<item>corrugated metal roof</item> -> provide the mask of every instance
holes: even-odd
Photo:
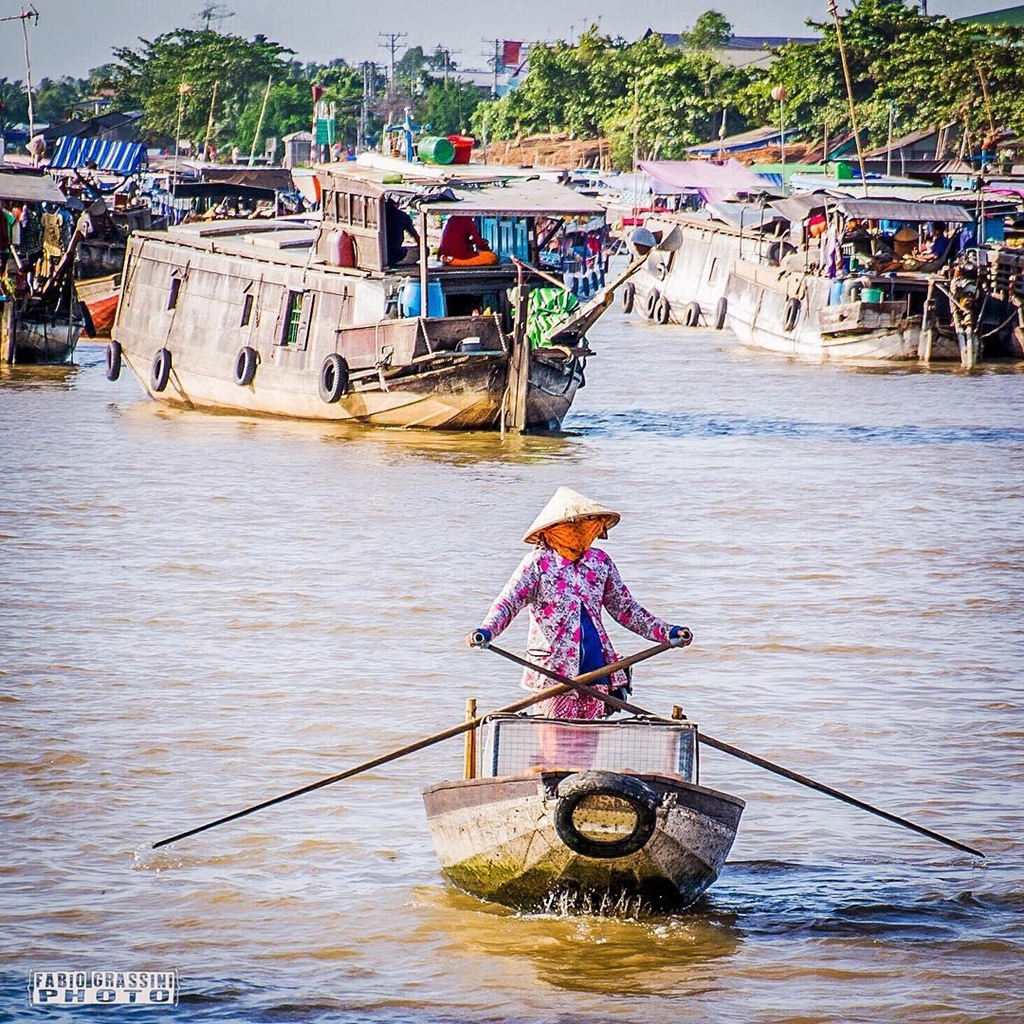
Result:
[[[913,202],[897,200],[873,199],[837,199],[836,204],[837,209],[848,217],[866,220],[883,220],[913,222],[921,223],[931,221],[954,223],[969,223],[973,221],[972,214],[959,205],[923,201]]]
[[[816,212],[824,210],[829,205],[835,203],[835,198],[823,192],[815,192],[811,193],[799,193],[783,199],[773,200],[770,205],[789,221],[794,222],[800,222]]]
[[[97,169],[127,176],[136,173],[147,164],[146,148],[140,143],[77,138],[65,136],[59,139],[53,156],[49,165],[51,169],[68,169],[81,168],[89,162],[95,163]]]
[[[66,198],[58,186],[46,174],[24,173],[0,171],[0,199],[5,200],[25,202],[46,202],[63,204]]]
[[[455,199],[423,203],[426,212],[450,214],[489,215],[533,216],[542,215],[604,217],[604,207],[593,199],[557,183],[540,180],[514,181],[504,185],[491,184],[471,189],[464,189],[448,186]]]

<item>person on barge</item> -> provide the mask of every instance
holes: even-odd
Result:
[[[680,640],[683,647],[692,642],[692,634],[687,627],[672,625],[647,610],[631,595],[610,555],[592,544],[620,521],[620,514],[567,487],[559,487],[522,539],[535,547],[526,555],[490,608],[480,627],[465,638],[469,647],[483,647],[503,632],[523,608],[530,610],[527,656],[550,670],[570,678],[602,667],[618,659],[600,616],[605,608],[619,624],[640,636],[658,642]],[[545,717],[572,719],[599,719],[607,716],[612,709],[599,699],[572,690],[536,705],[538,714]],[[619,671],[591,686],[624,698],[631,688],[627,672]],[[553,684],[547,676],[528,668],[521,681],[524,688],[537,691]]]

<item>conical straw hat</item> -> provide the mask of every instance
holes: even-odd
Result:
[[[543,531],[558,524],[588,518],[603,518],[606,523],[606,529],[615,526],[621,519],[620,514],[590,499],[570,488],[563,486],[558,489],[532,524],[523,539],[525,543],[533,544],[538,542]]]

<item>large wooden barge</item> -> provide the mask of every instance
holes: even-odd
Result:
[[[323,203],[320,218],[192,224],[157,233],[136,232],[129,239],[107,376],[117,377],[123,360],[151,397],[181,407],[327,420],[350,420],[378,426],[459,429],[558,429],[584,379],[584,369],[592,354],[585,333],[610,304],[615,283],[581,305],[542,264],[560,232],[603,228],[603,210],[592,200],[550,181],[458,176],[452,167],[443,179],[408,166],[404,175],[372,166],[318,168]],[[456,266],[437,261],[431,249],[445,219],[455,216],[472,217],[498,258],[492,265]],[[388,239],[398,209],[406,210],[419,230],[418,250],[397,261]]]
[[[802,359],[857,362],[957,360],[967,367],[987,358],[1021,357],[1024,332],[1024,258],[1010,251],[974,244],[932,261],[885,261],[878,246],[886,228],[912,227],[915,234],[927,224],[943,223],[959,238],[965,226],[976,233],[981,227],[968,203],[853,198],[817,193],[778,199],[711,204],[701,213],[658,214],[647,219],[646,226],[661,242],[648,253],[643,269],[623,292],[624,305],[657,322],[721,328],[729,326],[743,344]],[[829,231],[813,234],[815,223]]]

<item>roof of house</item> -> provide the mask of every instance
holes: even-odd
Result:
[[[48,126],[42,133],[50,142],[62,137],[93,138],[104,132],[108,132],[140,121],[143,116],[141,112],[129,112],[111,111],[88,119],[75,119],[64,122],[56,122]]]
[[[805,44],[812,44],[820,42],[819,37],[738,36],[732,35],[725,49],[748,50],[762,50],[775,49],[790,43]],[[681,46],[682,34],[661,32],[648,28],[642,38],[648,38],[652,35],[659,35],[668,48]]]
[[[954,20],[966,23],[988,25],[1009,25],[1020,26],[1024,25],[1024,6],[1015,6],[994,11],[961,17]]]
[[[779,128],[766,126],[686,148],[685,152],[695,155],[715,155],[721,152],[739,152],[779,145],[781,136],[788,139],[799,130],[795,128],[787,128],[783,133]]]
[[[50,177],[43,172],[22,170],[5,169],[0,171],[0,200],[23,202],[48,202],[62,204],[66,201],[64,194]]]

